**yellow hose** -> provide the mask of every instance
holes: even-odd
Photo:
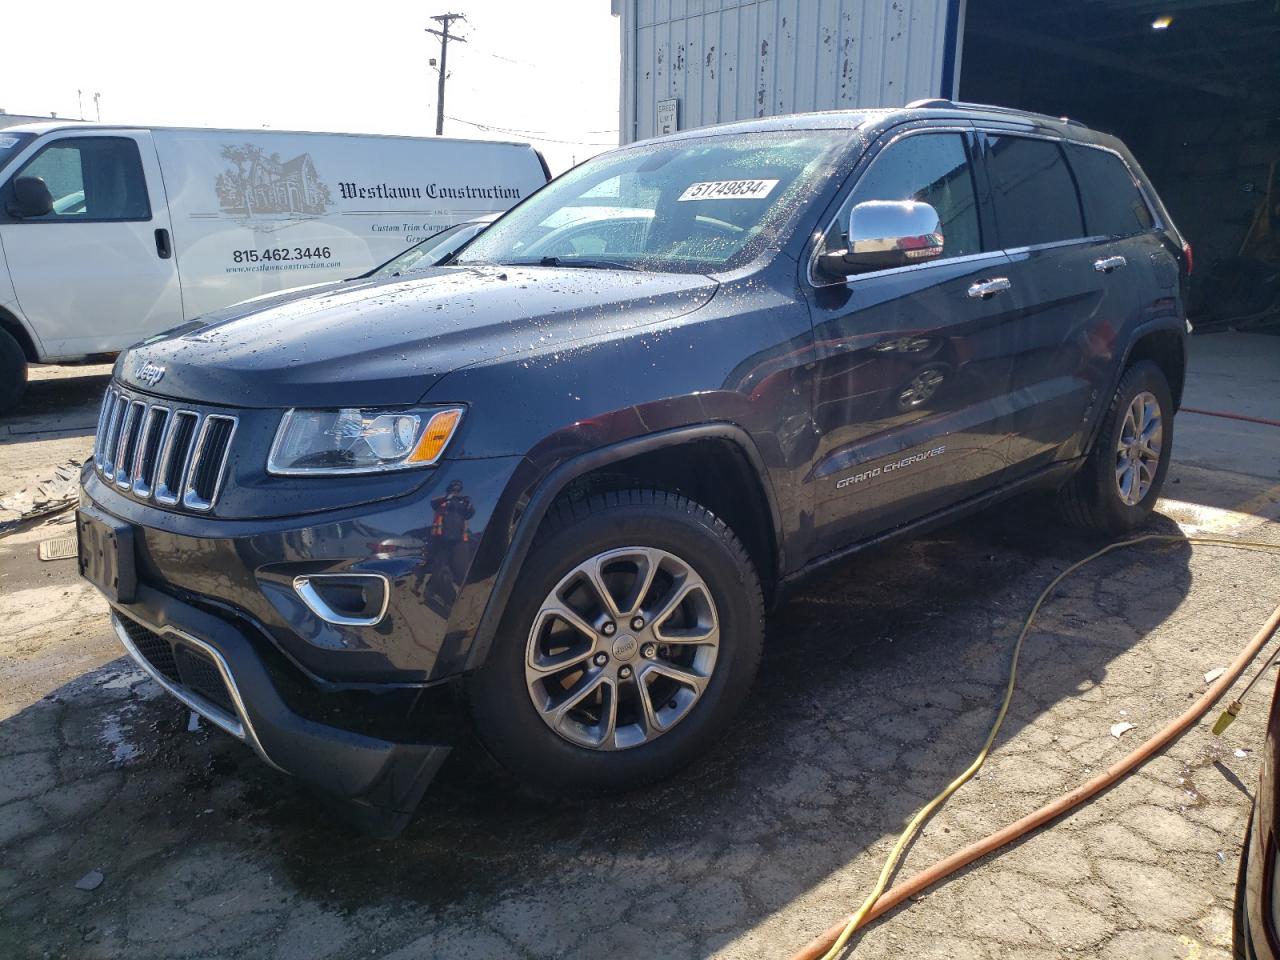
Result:
[[[1056,576],[1040,594],[1027,617],[1015,642],[1009,676],[1001,706],[985,742],[972,763],[916,814],[904,829],[889,854],[871,891],[856,912],[852,914],[839,936],[821,960],[835,960],[843,951],[853,933],[859,928],[885,890],[905,848],[918,833],[923,822],[943,804],[948,798],[982,768],[1005,719],[1015,689],[1019,659],[1023,644],[1043,604],[1063,580],[1085,565],[1111,552],[1144,543],[1175,543],[1280,553],[1280,544],[1222,538],[1158,534],[1147,534],[1109,545],[1073,564]]]

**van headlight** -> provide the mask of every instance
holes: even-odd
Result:
[[[268,459],[267,472],[279,475],[365,473],[432,465],[438,461],[459,425],[464,411],[459,407],[388,410],[350,407],[333,410],[289,409],[284,415],[276,434]]]

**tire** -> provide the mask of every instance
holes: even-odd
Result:
[[[27,363],[25,355],[20,345],[15,338],[4,329],[0,329],[0,413],[6,413],[16,406],[25,391],[27,384]]]
[[[745,549],[727,525],[700,504],[671,491],[631,488],[556,502],[523,566],[485,664],[468,680],[467,699],[478,737],[499,765],[539,796],[578,797],[616,792],[661,779],[709,748],[741,706],[758,670],[763,644],[763,600],[757,573]],[[622,616],[614,620],[581,565],[599,562],[596,582],[605,584]],[[553,597],[579,619],[577,628],[548,609]],[[639,630],[633,626],[631,608],[654,619]],[[649,592],[637,597],[647,569],[653,570]],[[573,697],[593,684],[595,688],[575,706]],[[692,686],[671,677],[696,678]],[[559,722],[555,710],[569,702]],[[684,599],[658,612],[683,592]]]
[[[1078,526],[1115,535],[1131,532],[1148,519],[1160,494],[1168,470],[1173,440],[1173,404],[1168,382],[1160,368],[1152,361],[1142,360],[1129,367],[1122,376],[1085,463],[1062,490],[1059,500],[1062,513],[1068,521]],[[1148,484],[1145,489],[1130,489],[1128,501],[1119,476],[1122,458],[1120,448],[1132,430],[1129,414],[1138,397],[1153,399],[1159,421],[1158,457],[1153,470],[1146,462],[1131,475]]]
[[[1248,922],[1247,909],[1247,881],[1249,852],[1251,844],[1254,807],[1252,803],[1245,835],[1241,850],[1232,911],[1232,947],[1234,960],[1253,960],[1254,954],[1251,944],[1251,934]]]

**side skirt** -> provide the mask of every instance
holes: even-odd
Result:
[[[785,576],[779,583],[773,607],[777,607],[780,599],[798,587],[801,583],[820,570],[831,564],[845,559],[859,552],[903,538],[914,536],[951,523],[1017,494],[1038,488],[1054,489],[1067,480],[1084,462],[1084,456],[1070,460],[1050,464],[1024,477],[953,505],[824,555],[810,562],[798,570]]]

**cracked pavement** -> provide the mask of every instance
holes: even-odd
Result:
[[[467,748],[454,752],[408,830],[394,842],[353,836],[327,816],[322,803],[208,724],[190,733],[187,713],[120,654],[100,600],[74,579],[74,561],[37,563],[34,545],[71,528],[39,525],[0,540],[0,957],[299,958],[784,957],[858,904],[907,818],[971,760],[995,715],[1016,631],[1036,595],[1055,574],[1102,544],[1060,526],[1039,500],[991,510],[922,538],[867,552],[823,571],[769,618],[767,656],[745,712],[724,740],[690,770],[654,788],[591,804],[545,804],[514,797]],[[961,873],[855,938],[856,957],[1229,957],[1233,883],[1262,740],[1268,679],[1220,742],[1201,724],[1135,775],[1067,818]],[[1027,643],[1011,712],[987,767],[929,822],[897,875],[902,878],[1076,785],[1131,750],[1205,690],[1204,673],[1227,663],[1280,599],[1280,557],[1182,545],[1121,550],[1083,569],[1045,607]],[[1280,542],[1276,477],[1214,469],[1178,455],[1155,532],[1202,531]],[[104,376],[79,369],[34,385],[31,402],[54,412],[0,420],[0,482],[5,490],[86,449]],[[92,869],[105,876],[94,891],[75,886]],[[1122,720],[1136,725],[1117,740],[1109,728]],[[1249,513],[1220,509],[1249,501]]]

